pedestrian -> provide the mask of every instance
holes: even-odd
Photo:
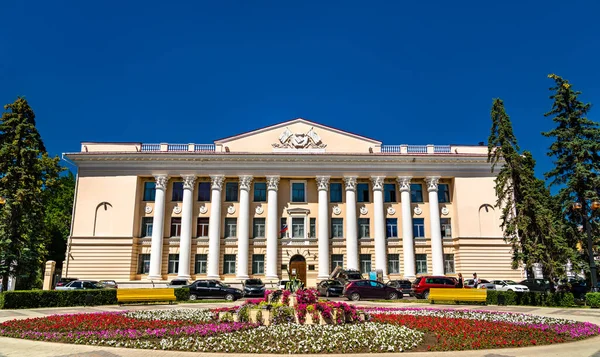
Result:
[[[474,272],[473,275],[473,288],[476,288],[479,283],[479,279],[476,272]]]
[[[458,282],[456,286],[456,288],[463,288],[464,286],[463,278],[461,273],[458,273]]]

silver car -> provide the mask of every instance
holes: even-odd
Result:
[[[64,286],[58,286],[54,289],[57,290],[71,290],[92,289],[102,289],[105,287],[97,281],[87,280],[76,280],[69,283]]]

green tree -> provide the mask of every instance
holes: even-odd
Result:
[[[26,289],[39,285],[41,268],[46,251],[47,239],[45,235],[44,218],[43,189],[53,187],[61,170],[58,157],[49,158],[36,126],[34,113],[25,98],[19,97],[14,103],[6,105],[0,121],[0,196],[5,197],[5,203],[0,209],[0,275],[6,288],[8,276],[13,274],[17,279],[17,288]]]

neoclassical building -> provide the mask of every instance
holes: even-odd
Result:
[[[296,119],[268,127],[218,140],[211,144],[82,143],[81,152],[64,154],[66,158],[78,166],[73,223],[63,275],[84,279],[112,279],[122,282],[166,281],[175,278],[210,278],[231,281],[255,277],[270,281],[289,278],[288,274],[293,274],[311,286],[328,277],[336,265],[368,272],[380,270],[386,279],[411,278],[421,275],[454,275],[460,272],[467,277],[476,271],[481,278],[519,279],[523,271],[511,269],[511,248],[502,239],[499,211],[495,208],[494,176],[487,161],[487,147],[458,145],[384,145],[379,141],[302,119]]]

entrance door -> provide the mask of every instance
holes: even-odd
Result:
[[[290,263],[290,271],[291,277],[296,277],[296,279],[301,280],[306,287],[306,263],[305,258],[301,255],[296,255],[291,258]]]

